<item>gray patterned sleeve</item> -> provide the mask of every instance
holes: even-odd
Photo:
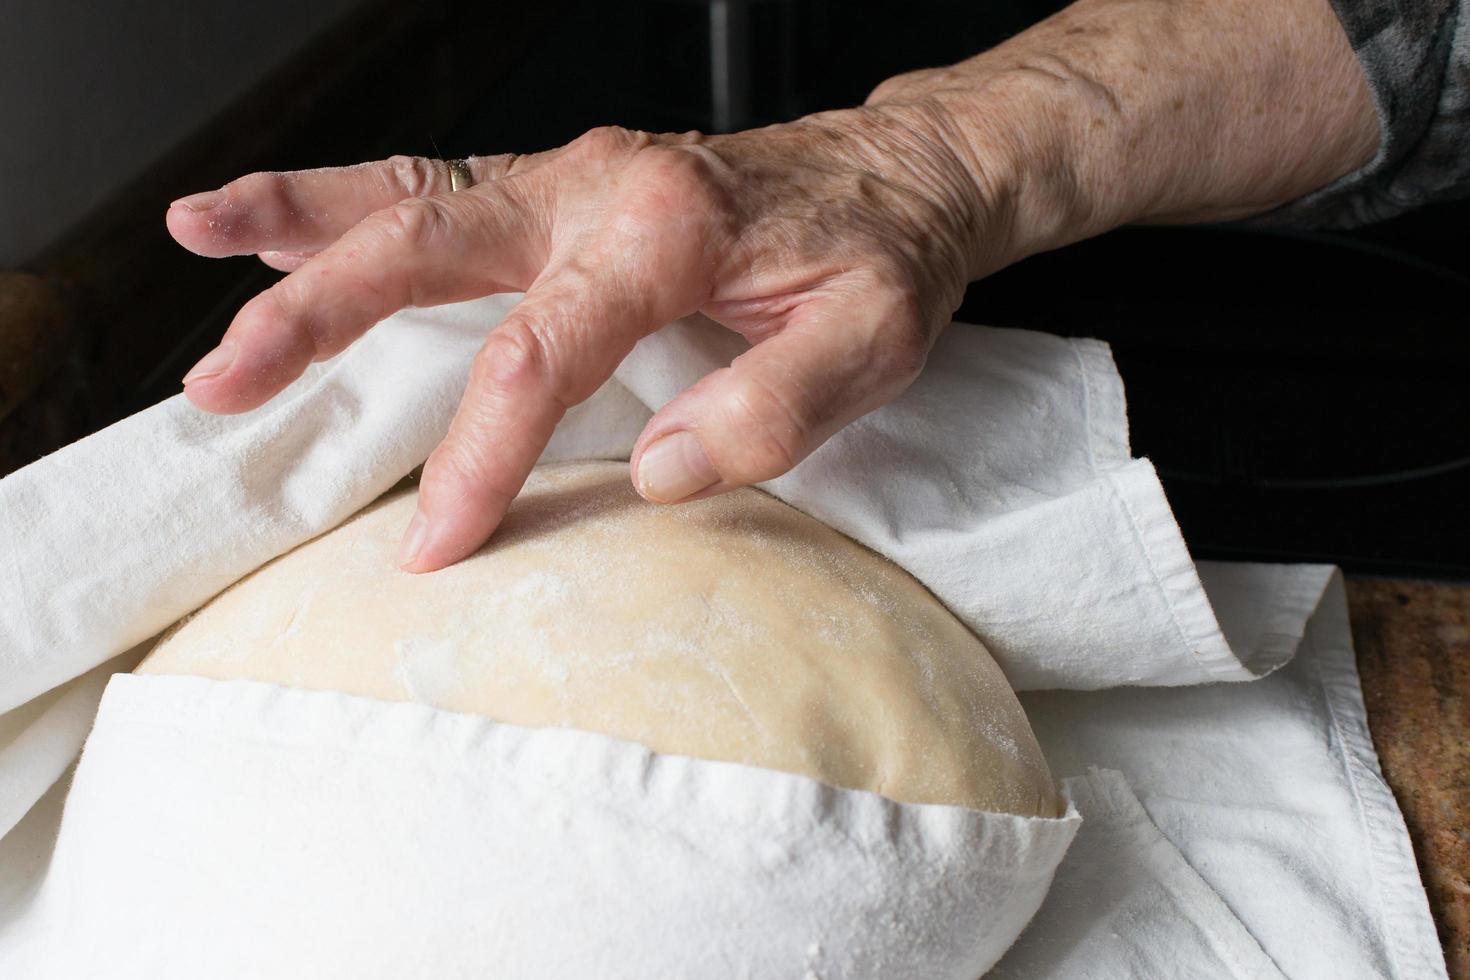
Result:
[[[1364,167],[1298,200],[1253,219],[1259,225],[1344,228],[1382,220],[1433,201],[1470,196],[1470,0],[1331,0],[1367,76],[1384,133],[1378,154]]]

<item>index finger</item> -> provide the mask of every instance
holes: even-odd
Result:
[[[542,278],[488,338],[473,364],[469,385],[445,440],[427,460],[420,483],[418,510],[404,537],[398,563],[407,571],[428,572],[452,564],[474,552],[497,527],[568,408],[587,399],[608,379],[639,338],[697,305],[679,288],[639,289],[637,279],[609,262],[593,272],[570,265]]]
[[[187,397],[197,406],[216,413],[237,413],[258,407],[302,373],[310,363],[334,356],[382,319],[408,306],[429,306],[525,289],[544,265],[547,231],[538,202],[541,191],[524,183],[537,180],[531,174],[488,184],[461,193],[405,200],[362,221],[329,248],[242,306],[216,349],[197,364],[184,379]]]
[[[452,185],[446,161],[410,156],[395,156],[385,160],[351,166],[288,172],[257,172],[239,178],[216,190],[191,195],[172,202],[166,216],[166,226],[179,244],[201,256],[214,257],[253,254],[265,251],[310,253],[326,248],[365,217],[406,199],[448,193]],[[511,155],[469,157],[465,160],[477,185],[526,169],[536,158]]]

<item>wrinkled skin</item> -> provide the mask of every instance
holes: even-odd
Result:
[[[254,253],[290,275],[246,304],[224,335],[228,367],[190,375],[187,397],[210,412],[247,412],[276,394],[312,362],[336,355],[377,321],[406,306],[430,306],[501,292],[526,292],[525,298],[485,342],[448,436],[427,462],[422,481],[423,538],[402,556],[411,571],[442,567],[473,551],[497,524],[566,409],[592,395],[641,336],[696,310],[749,339],[753,348],[676,398],[652,419],[635,448],[631,465],[644,495],[663,502],[708,495],[782,474],[847,422],[891,399],[910,383],[976,270],[988,212],[964,166],[901,110],[864,108],[728,136],[654,135],[611,128],[595,130],[561,149],[535,155],[473,158],[476,186],[450,194],[444,163],[405,157],[342,170],[250,175],[224,187],[213,207],[187,200],[170,211],[168,226],[181,243],[204,255]],[[689,477],[639,469],[651,444],[680,431],[696,438],[675,449]]]
[[[418,512],[405,535],[401,564],[414,572],[443,567],[474,551],[492,533],[566,409],[593,394],[640,337],[685,314],[701,312],[751,341],[750,350],[679,395],[651,419],[631,454],[634,483],[649,500],[676,503],[774,477],[791,468],[844,424],[893,398],[913,380],[969,281],[1023,257],[1134,221],[1222,220],[1274,208],[1369,162],[1379,143],[1379,124],[1363,74],[1328,0],[1082,0],[996,48],[952,67],[905,74],[880,85],[866,105],[732,136],[661,135],[602,128],[546,154],[473,159],[477,186],[452,194],[443,163],[405,158],[335,170],[248,175],[219,190],[174,202],[166,221],[177,241],[204,256],[254,254],[290,275],[242,308],[220,345],[185,377],[186,397],[209,412],[245,412],[271,398],[315,360],[331,357],[392,312],[507,291],[527,295],[485,342],[448,435],[425,464]]]

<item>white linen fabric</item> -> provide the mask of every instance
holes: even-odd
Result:
[[[1236,980],[1279,980],[1284,976],[1219,897],[1151,821],[1119,772],[1094,768],[1087,774],[1064,780],[1064,789],[1085,820],[1041,913],[990,976],[994,980],[1092,980],[1099,977],[1227,977]]]
[[[1017,689],[1168,685],[1253,678],[1250,651],[1237,657],[1222,634],[1150,464],[1129,458],[1122,387],[1105,345],[1022,331],[957,326],[943,334],[919,380],[900,399],[845,428],[788,475],[763,485],[769,492],[895,560],[917,577],[982,637]],[[7,612],[0,624],[0,712],[17,706],[153,635],[259,565],[336,524],[380,494],[426,457],[447,428],[474,349],[512,301],[499,298],[399,315],[377,326],[343,355],[312,368],[282,395],[254,413],[231,417],[205,415],[177,396],[0,480],[0,590]],[[681,389],[743,349],[743,339],[698,317],[644,338],[599,397],[566,420],[551,456],[625,457],[643,420]]]
[[[110,684],[69,796],[60,843],[34,906],[0,946],[5,975],[32,977],[726,977],[975,978],[995,963],[1039,905],[1079,820],[1025,818],[949,806],[907,805],[772,770],[661,754],[606,736],[563,729],[531,729],[410,705],[252,683],[120,674]]]
[[[141,657],[141,651],[130,651],[0,717],[0,836],[20,821],[31,807],[74,763],[79,749],[91,728],[98,702],[110,677],[117,671],[131,669]]]
[[[1093,875],[1138,914],[1117,922],[1151,950],[1173,949],[1179,974],[1249,976],[1262,951],[1292,976],[1322,975],[1300,949],[1331,948],[1333,963],[1357,961],[1392,977],[1443,976],[1436,950],[1410,955],[1433,933],[1398,810],[1377,775],[1350,661],[1303,658],[1257,684],[1194,684],[1258,678],[1290,661],[1331,571],[1320,567],[1207,566],[1195,571],[1149,464],[1129,458],[1122,387],[1104,344],[959,325],[943,335],[922,378],[899,400],[850,426],[768,491],[901,563],[983,638],[1018,689],[1072,688],[1025,699],[1057,774],[1078,774],[1097,764],[1123,772],[1142,809],[1108,776],[1070,784],[1101,829],[1084,835],[1061,880]],[[443,806],[469,814],[486,801],[440,771],[401,762],[439,733],[474,722],[427,709],[270,688],[248,695],[213,681],[126,677],[113,682],[104,721],[93,734],[49,871],[61,790],[48,788],[74,755],[103,678],[138,645],[249,571],[361,508],[424,458],[441,436],[464,384],[471,353],[514,301],[512,296],[393,316],[338,358],[314,367],[283,396],[248,416],[207,417],[175,397],[0,482],[0,712],[0,841],[0,972],[51,944],[80,944],[73,956],[127,955],[141,938],[87,920],[109,944],[58,927],[95,886],[111,903],[87,905],[99,917],[136,904],[178,922],[215,898],[191,869],[203,841],[245,804],[182,733],[152,737],[139,712],[151,699],[208,733],[204,703],[225,711],[238,727],[200,740],[226,768],[253,773],[281,806],[347,817],[372,778],[367,765],[348,765],[361,786],[334,779],[334,767],[387,731],[409,755],[384,764],[386,783],[433,784]],[[545,458],[624,458],[652,409],[743,346],[739,339],[695,318],[645,339],[593,401],[568,414]],[[1061,884],[1016,953],[1055,937],[1094,956],[1092,976],[1121,976],[1152,958],[1111,957],[1066,921],[1096,913]],[[275,877],[276,891],[257,894],[257,936],[288,903],[292,869],[320,839],[275,837],[284,850],[235,853],[234,874]],[[269,750],[248,734],[284,724],[303,734],[298,781],[273,784],[247,760]],[[113,802],[137,782],[180,795],[174,835],[155,834]],[[397,789],[380,804],[386,831],[358,861],[375,862],[422,817]],[[390,862],[406,888],[434,892],[430,878],[455,869]],[[321,887],[343,896],[363,869],[342,863]],[[1034,824],[1035,854],[1050,858],[1057,833],[1058,821]],[[719,763],[653,763],[649,772],[683,768],[702,786]],[[578,873],[594,876],[623,859],[594,847]],[[1272,893],[1310,893],[1309,915],[1292,917]],[[841,804],[832,813],[899,813],[892,826],[925,820],[866,804]],[[837,945],[807,957],[841,977]],[[1319,627],[1346,650],[1346,618]],[[797,908],[781,936],[813,934]],[[1310,824],[1289,815],[1303,796],[1315,802]],[[791,793],[844,798],[815,784]],[[1222,906],[1239,918],[1240,930],[1222,924]],[[350,919],[362,897],[354,893],[340,913]],[[745,778],[781,776],[732,766]],[[1200,899],[1203,881],[1221,900]],[[1302,751],[1275,752],[1278,739]]]
[[[1119,688],[1100,692],[1033,692],[1021,698],[1054,772],[1075,773],[1094,765],[1121,770],[1147,815],[1288,977],[1330,980],[1446,977],[1445,963],[1403,819],[1377,765],[1357,673],[1342,579],[1315,565],[1329,580],[1293,659],[1283,669],[1256,683],[1172,689]],[[1059,976],[1153,975],[1088,971],[1087,962],[1121,963],[1119,942],[1162,950],[1186,931],[1157,916],[1120,939],[1098,928],[1074,951],[1052,963]],[[1242,609],[1253,592],[1278,586],[1278,566],[1245,564],[1212,567],[1205,578],[1231,590],[1218,607]],[[1053,899],[1065,906],[1075,868],[1091,864],[1085,833],[1058,872]],[[1203,968],[1174,975],[1237,976]],[[1102,922],[1107,917],[1095,908],[1075,913]],[[1046,936],[1046,905],[1033,927]],[[1086,828],[1095,815],[1078,796]],[[1241,628],[1271,620],[1260,615],[1246,618]],[[1117,875],[1131,874],[1115,859]]]

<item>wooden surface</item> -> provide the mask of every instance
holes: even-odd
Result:
[[[1470,980],[1470,585],[1356,578],[1347,582],[1352,626],[1370,728],[1385,776],[1403,811],[1445,953],[1449,974],[1455,980]]]

